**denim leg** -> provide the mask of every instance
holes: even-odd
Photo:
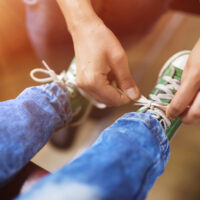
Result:
[[[25,90],[15,99],[3,102],[0,103],[0,186],[4,184],[24,166],[46,143],[54,131],[64,126],[66,122],[70,120],[71,116],[71,112],[67,100],[67,95],[65,91],[60,88],[57,84],[52,83],[40,86],[32,87]]]
[[[112,125],[103,131],[95,143],[79,157],[56,172],[43,179],[30,190],[29,192],[22,196],[17,198],[19,200],[23,200],[27,199],[31,200],[35,199],[46,200],[66,200],[64,199],[76,200],[140,200],[144,199],[156,180],[163,172],[169,156],[169,145],[168,140],[163,129],[158,121],[152,117],[150,113],[128,113],[121,117]]]

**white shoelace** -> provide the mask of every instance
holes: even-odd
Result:
[[[167,82],[166,85],[159,84],[155,87],[158,89],[163,92],[156,95],[152,94],[149,95],[150,99],[145,98],[147,97],[141,96],[141,98],[136,101],[135,105],[142,106],[144,107],[140,108],[146,110],[149,112],[157,119],[159,120],[165,130],[170,127],[171,123],[171,121],[166,117],[165,112],[167,108],[168,104],[169,103],[164,103],[160,100],[162,99],[166,99],[170,100],[172,99],[174,95],[171,90],[175,90],[177,91],[180,85],[180,81],[179,81],[168,76],[163,76],[165,77],[161,78]]]
[[[92,107],[92,105],[96,106],[98,108],[102,109],[106,107],[106,105],[98,102],[92,98],[92,97],[77,86],[75,75],[74,77],[72,73],[67,73],[64,71],[59,75],[56,74],[55,71],[50,68],[45,61],[42,61],[43,64],[46,69],[38,68],[33,69],[30,73],[30,77],[35,81],[40,83],[44,83],[53,82],[57,83],[62,87],[66,89],[71,95],[72,97],[76,97],[74,95],[74,89],[78,90],[79,93],[90,102],[84,114],[79,121],[75,122],[76,123],[70,124],[75,126],[80,124],[84,122]],[[74,117],[79,114],[82,108],[80,106],[73,112],[72,117]],[[37,78],[35,74],[37,73],[42,73],[48,75],[48,77],[44,78]]]

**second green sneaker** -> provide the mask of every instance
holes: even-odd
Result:
[[[181,51],[176,54],[169,59],[164,65],[160,72],[157,83],[155,87],[150,94],[148,99],[143,96],[137,101],[135,105],[137,105],[141,106],[138,111],[143,113],[146,112],[150,112],[161,124],[166,132],[166,134],[169,140],[170,140],[180,125],[181,123],[180,117],[173,120],[168,119],[166,116],[165,112],[168,106],[178,89],[180,85],[181,78],[183,70],[186,65],[190,52],[191,51]]]
[[[81,124],[87,117],[93,105],[98,108],[102,108],[101,109],[106,107],[107,106],[103,104],[96,101],[88,94],[78,87],[76,83],[76,68],[75,59],[74,59],[71,64],[68,70],[69,71],[63,71],[61,74],[57,75],[43,60],[43,65],[44,65],[46,69],[38,68],[32,70],[30,74],[31,78],[37,82],[42,83],[53,82],[60,83],[67,92],[69,101],[72,111],[72,120],[70,124],[75,126]],[[41,78],[37,78],[34,73],[42,73],[47,75],[49,77]]]

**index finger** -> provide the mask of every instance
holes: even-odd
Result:
[[[186,77],[182,82],[178,90],[167,109],[166,113],[167,117],[173,119],[177,117],[184,112],[187,107],[193,100],[198,91],[200,84],[199,86],[199,81],[196,81],[200,78],[195,77],[198,75],[194,75],[188,74],[190,75],[184,76]]]
[[[92,92],[90,89],[89,93],[99,101],[106,104],[106,105],[111,106],[118,106],[126,104],[130,102],[130,100],[127,96],[126,94],[125,94],[121,91],[112,85],[107,81],[104,81],[100,79],[96,85],[95,87],[95,91],[93,88]]]

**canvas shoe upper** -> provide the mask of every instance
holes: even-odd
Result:
[[[180,126],[181,122],[180,118],[177,118],[173,120],[168,119],[166,116],[165,112],[168,106],[178,89],[180,85],[181,78],[183,70],[186,65],[190,52],[191,51],[181,51],[176,54],[169,59],[164,65],[159,74],[158,80],[156,85],[155,87],[150,94],[148,99],[143,96],[136,102],[136,106],[137,105],[141,106],[138,111],[139,112],[150,112],[161,124],[165,130],[169,140],[170,139],[171,139],[178,127]]]
[[[107,106],[104,104],[100,103],[95,100],[88,94],[78,87],[76,83],[76,68],[75,59],[74,59],[71,64],[68,70],[69,71],[63,71],[61,74],[57,75],[43,60],[43,64],[46,69],[38,68],[32,70],[30,74],[31,78],[37,82],[42,83],[53,82],[57,83],[66,90],[68,94],[68,98],[72,111],[72,118],[71,125],[78,125],[82,123],[87,117],[93,105],[101,109],[105,108]],[[42,73],[47,75],[49,77],[41,78],[37,78],[35,74],[38,73]]]

